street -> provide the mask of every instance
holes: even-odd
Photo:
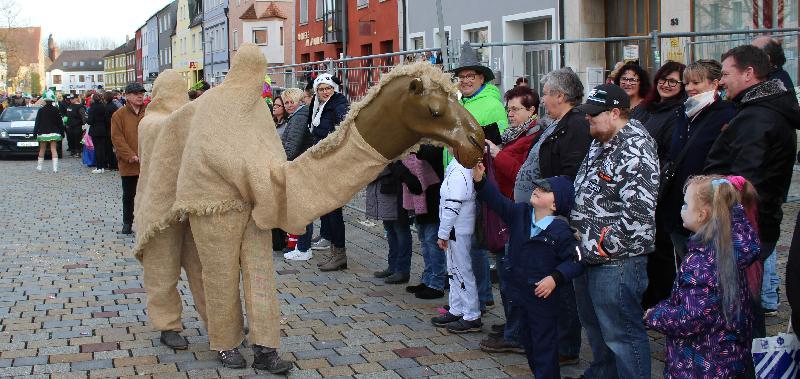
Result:
[[[137,376],[206,378],[271,376],[251,369],[237,370],[222,368],[214,351],[209,351],[206,332],[197,315],[185,281],[179,282],[184,302],[183,322],[190,349],[178,352],[160,345],[159,334],[147,324],[141,266],[130,253],[134,238],[116,234],[121,224],[121,191],[118,173],[93,174],[76,159],[62,159],[59,173],[51,173],[48,161],[43,172],[35,172],[35,160],[0,160],[0,319],[0,377],[84,378]],[[380,222],[366,220],[360,211],[345,209],[349,270],[322,274],[316,268],[317,257],[309,261],[288,263],[275,254],[274,259],[282,312],[281,355],[297,364],[288,377],[354,377],[361,378],[459,377],[482,378],[530,376],[524,354],[490,354],[480,351],[478,344],[493,324],[503,322],[499,294],[495,284],[495,305],[483,319],[483,334],[454,335],[433,327],[429,320],[448,299],[419,300],[404,290],[405,285],[386,285],[371,273],[384,268],[388,249]],[[778,245],[779,273],[783,278],[788,249],[800,200],[800,182],[796,174],[784,216],[782,238]],[[653,377],[660,377],[663,368],[664,338],[651,332]],[[769,335],[785,330],[789,312],[783,289],[779,316],[767,319]],[[563,367],[561,375],[578,376],[592,355],[584,336],[580,366]],[[417,283],[423,266],[415,235],[411,285]],[[252,352],[246,347],[241,351],[251,364]],[[356,198],[352,205],[363,207]]]

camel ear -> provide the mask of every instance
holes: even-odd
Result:
[[[422,95],[424,90],[424,86],[422,80],[419,78],[414,78],[410,83],[409,87],[409,91],[414,94],[417,95]]]

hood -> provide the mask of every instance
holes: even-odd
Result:
[[[461,100],[462,104],[466,104],[475,101],[485,98],[491,97],[496,99],[502,103],[502,97],[498,88],[494,85],[490,83],[486,83],[483,88],[479,90],[476,94],[471,97],[462,97]]]
[[[778,79],[773,79],[758,84],[748,89],[739,101],[739,105],[740,109],[752,105],[757,105],[768,108],[782,115],[796,129],[800,129],[800,107],[797,101],[787,90],[783,83]]]

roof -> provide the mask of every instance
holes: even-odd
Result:
[[[243,13],[239,18],[243,20],[261,20],[273,18],[287,19],[287,17],[275,3],[271,2],[265,7],[260,7],[261,3],[255,3],[250,5]]]
[[[8,68],[7,77],[16,77],[19,67],[39,63],[39,58],[42,53],[40,44],[41,38],[41,27],[23,27],[21,28],[6,28],[0,29],[0,44],[5,45],[8,52]]]
[[[108,57],[122,54],[129,53],[135,51],[135,39],[129,39],[128,41],[122,44],[113,50],[107,53],[104,57]]]
[[[48,67],[47,71],[51,71],[55,69],[59,69],[63,71],[103,71],[103,57],[109,53],[109,50],[68,50],[62,52],[53,63]]]

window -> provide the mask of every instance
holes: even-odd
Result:
[[[78,64],[78,62],[74,61],[72,63],[72,67],[76,67]]]
[[[75,83],[76,81],[76,76],[74,75],[70,75],[70,83]]]
[[[323,4],[324,0],[316,0],[315,11],[315,19],[318,20],[322,20],[324,15],[323,6]]]
[[[94,80],[94,75],[88,75],[88,82],[93,82]]]
[[[367,7],[369,2],[368,0],[357,0],[357,8],[360,8]]]
[[[61,84],[61,75],[54,75],[52,76],[53,84]]]
[[[285,28],[281,27],[279,29],[280,42],[280,46],[283,46],[284,44],[284,29]]]
[[[193,33],[192,36],[192,51],[193,53],[196,49],[196,34]]]
[[[423,49],[424,47],[424,37],[416,37],[411,39],[412,50],[416,50]]]
[[[267,37],[268,37],[266,29],[254,29],[253,32],[253,42],[257,44],[267,44]]]
[[[97,81],[98,83],[102,83],[103,81],[103,77],[102,75],[98,75],[97,77]]]
[[[307,24],[308,22],[308,0],[301,0],[299,1],[300,5],[300,10],[299,21],[301,25],[303,24]]]
[[[469,30],[466,32],[468,41],[472,43],[484,43],[488,42],[488,28],[485,27],[483,28]],[[489,66],[489,51],[490,51],[488,47],[484,47],[476,50],[476,54],[479,62],[480,62],[485,66]]]
[[[239,45],[238,30],[239,29],[235,29],[233,33],[233,38],[234,50],[237,50]]]
[[[85,63],[84,61],[80,61],[79,64],[80,67],[83,67]]]

